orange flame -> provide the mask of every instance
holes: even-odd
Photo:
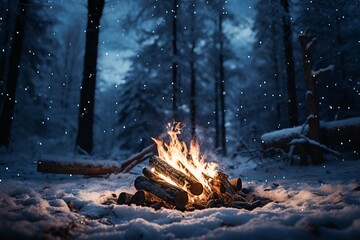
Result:
[[[191,140],[189,149],[184,141],[179,141],[178,136],[182,130],[185,126],[185,124],[178,122],[173,122],[172,124],[168,122],[167,128],[167,132],[170,138],[169,143],[167,143],[163,140],[152,138],[157,145],[158,154],[160,158],[170,164],[174,168],[186,174],[187,175],[197,179],[201,183],[205,189],[210,190],[208,191],[204,191],[200,197],[202,199],[206,198],[208,193],[211,191],[209,180],[215,177],[217,172],[218,164],[211,162],[205,162],[206,156],[200,153],[200,147],[198,141],[194,140]],[[162,175],[158,175],[166,181],[172,184],[176,184],[169,177]]]

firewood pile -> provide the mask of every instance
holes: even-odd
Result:
[[[189,147],[184,141],[180,141],[178,137],[185,125],[178,122],[173,122],[172,124],[168,124],[167,129],[168,138],[157,139],[153,138],[157,146],[158,155],[152,156],[149,161],[150,169],[145,167],[142,171],[143,176],[139,176],[134,180],[134,185],[137,191],[133,194],[125,192],[121,192],[117,200],[117,204],[133,204],[143,206],[149,206],[157,209],[161,207],[186,211],[216,207],[228,207],[241,208],[251,210],[257,207],[265,206],[270,200],[255,196],[245,189],[242,188],[242,182],[240,178],[229,179],[230,176],[218,170],[218,165],[213,162],[208,162],[205,155],[200,153],[200,147],[196,140],[191,141]]]
[[[228,175],[219,171],[212,177],[203,175],[207,181],[209,188],[202,185],[196,177],[192,175],[189,170],[187,174],[174,168],[168,163],[157,156],[153,156],[149,162],[151,170],[145,167],[142,172],[144,176],[138,176],[133,183],[137,191],[133,194],[125,192],[120,193],[117,200],[117,204],[124,205],[129,205],[133,204],[141,206],[151,207],[155,209],[165,208],[176,209],[183,211],[191,211],[197,209],[201,209],[219,207],[228,207],[251,210],[257,207],[262,207],[271,201],[271,200],[255,196],[247,190],[242,188],[242,182],[240,178],[235,178],[230,180]],[[168,182],[161,177],[159,176],[167,176]]]

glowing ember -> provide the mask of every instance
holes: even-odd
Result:
[[[204,190],[201,189],[200,196],[190,196],[190,201],[194,201],[199,198],[202,199],[206,199],[214,187],[214,177],[218,176],[216,170],[218,166],[216,163],[209,162],[205,162],[206,156],[201,154],[199,145],[196,140],[191,140],[189,149],[184,141],[180,141],[178,137],[185,125],[179,122],[175,122],[167,124],[167,132],[170,138],[169,143],[165,143],[165,141],[152,138],[156,142],[159,157],[175,169],[183,173],[191,179],[197,180],[204,188]],[[163,174],[158,174],[156,175],[165,181],[188,191],[190,187],[186,184],[179,186],[179,184],[172,181],[170,177]],[[151,170],[156,173],[156,167]],[[193,195],[199,195],[194,190]]]

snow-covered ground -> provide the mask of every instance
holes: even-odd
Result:
[[[264,159],[262,165],[257,166],[252,162],[240,157],[234,160],[222,160],[220,164],[223,170],[232,177],[240,176],[243,180],[243,186],[253,190],[256,195],[269,198],[274,201],[264,207],[251,211],[228,208],[216,208],[187,212],[165,209],[156,210],[145,207],[118,205],[101,205],[104,200],[114,194],[118,195],[122,191],[135,192],[132,181],[139,175],[144,164],[137,166],[130,174],[113,174],[106,178],[88,178],[81,176],[46,174],[36,172],[36,159],[19,156],[8,156],[2,153],[0,160],[0,239],[42,239],[183,239],[303,239],[310,238],[333,239],[360,239],[360,160],[348,161],[332,160],[321,166],[289,166],[282,160]]]

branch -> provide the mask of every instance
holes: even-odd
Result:
[[[314,140],[309,138],[304,135],[301,135],[300,138],[293,139],[289,144],[292,146],[293,145],[307,143],[320,148],[321,149],[327,151],[332,154],[338,157],[341,157],[341,155],[340,153],[336,151],[331,149],[325,145],[322,144]]]
[[[319,74],[323,72],[329,71],[333,71],[334,69],[334,65],[330,64],[328,67],[324,68],[320,68],[320,69],[316,71],[312,70],[311,75],[312,73],[313,77],[315,77]]]

